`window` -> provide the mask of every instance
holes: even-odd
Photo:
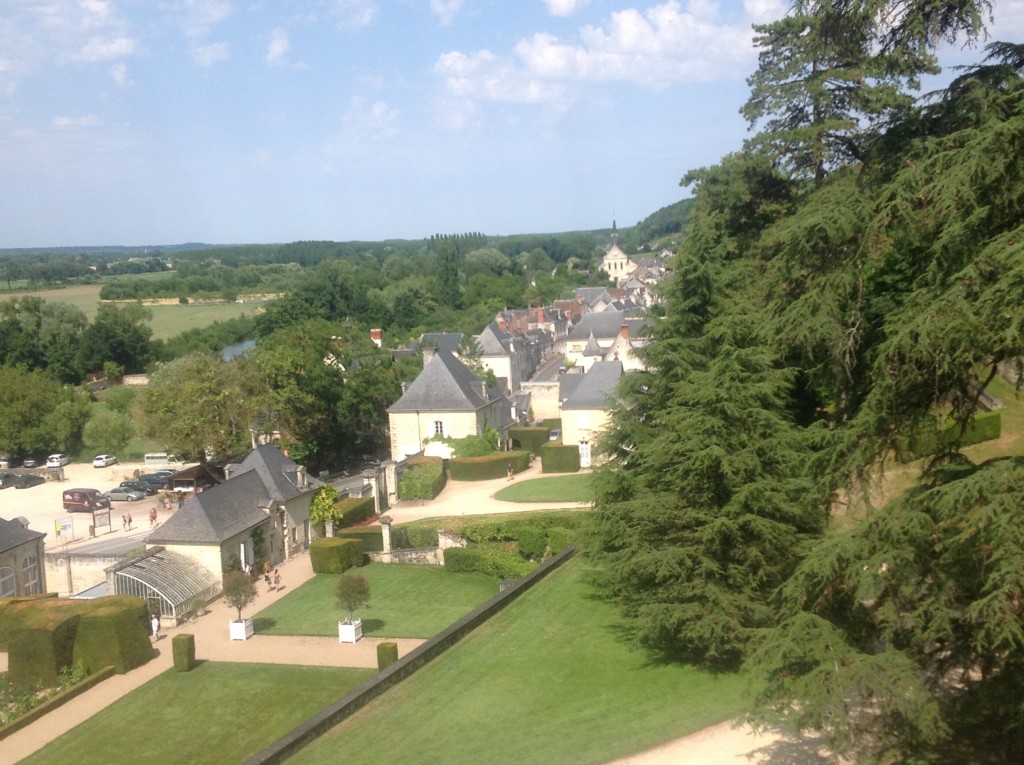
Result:
[[[25,594],[39,594],[40,590],[38,559],[33,555],[28,555],[23,561],[22,565],[25,588]]]
[[[434,434],[437,436],[444,436],[444,426],[443,421],[434,421]]]
[[[0,566],[0,597],[12,597],[16,595],[16,582],[14,569],[7,566]]]

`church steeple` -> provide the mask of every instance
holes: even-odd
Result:
[[[613,245],[617,244],[618,238],[617,228],[615,219],[613,217],[613,223],[611,231],[611,239]]]

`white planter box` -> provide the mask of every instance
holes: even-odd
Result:
[[[339,643],[356,643],[362,636],[362,624],[361,620],[355,620],[351,622],[339,621],[338,625],[339,633]]]
[[[250,619],[245,619],[241,621],[233,620],[229,623],[230,635],[230,640],[246,640],[254,634],[253,621]]]

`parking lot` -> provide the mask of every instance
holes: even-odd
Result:
[[[69,513],[63,509],[62,493],[67,488],[93,488],[104,492],[117,486],[121,481],[135,477],[136,473],[151,472],[157,468],[146,468],[140,463],[128,463],[95,469],[91,463],[70,463],[63,467],[64,481],[48,480],[42,484],[24,489],[7,488],[0,491],[0,517],[11,520],[20,516],[28,519],[30,530],[47,533],[45,542],[47,550],[55,550],[67,545],[79,544],[90,539],[90,527],[93,521],[91,513]],[[149,513],[154,507],[158,508],[161,521],[168,517],[160,501],[162,493],[134,502],[114,502],[110,510],[111,526],[97,528],[95,532],[97,539],[109,534],[123,534],[121,516],[130,512],[133,517],[135,530],[149,527]],[[45,469],[31,470],[16,469],[8,472],[23,473],[31,472],[46,475],[51,472]],[[65,533],[57,535],[58,521],[65,525]],[[70,521],[70,530],[66,525]]]

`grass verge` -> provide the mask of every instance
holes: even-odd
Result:
[[[501,489],[494,495],[497,500],[515,502],[593,502],[594,496],[591,473],[579,474],[563,475],[517,482]]]
[[[497,593],[497,581],[482,574],[452,574],[439,567],[404,564],[372,564],[354,570],[369,580],[371,604],[358,610],[356,616],[363,621],[363,635],[379,637],[429,638]],[[254,617],[254,628],[259,634],[328,636],[337,635],[337,622],[346,615],[336,603],[334,590],[338,577],[333,575],[318,575]]]
[[[569,563],[436,660],[298,753],[289,763],[372,763],[380,765],[425,763],[564,764],[601,763],[642,750],[730,718],[742,710],[746,679],[736,675],[714,675],[684,666],[654,662],[645,654],[632,649],[613,606],[595,596],[583,579],[583,564],[577,560]]]
[[[79,765],[140,762],[150,765],[188,763],[234,763],[242,761],[375,673],[370,670],[204,662],[191,672],[166,671],[23,761],[27,765],[40,765],[63,762]]]

